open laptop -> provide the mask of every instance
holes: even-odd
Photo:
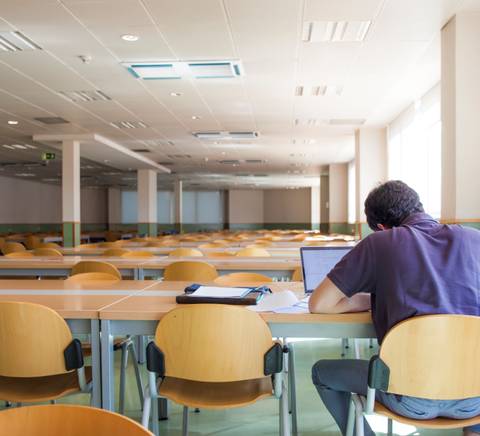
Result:
[[[301,247],[300,251],[305,291],[306,294],[311,294],[328,273],[342,258],[346,254],[353,248],[351,246],[345,247],[331,246],[333,247]]]

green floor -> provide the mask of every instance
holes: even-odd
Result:
[[[340,358],[340,340],[317,340],[315,341],[300,341],[295,343],[296,356],[297,394],[299,435],[306,436],[320,435],[325,436],[336,436],[340,434],[332,419],[323,406],[314,387],[311,382],[310,375],[311,367],[314,362],[322,358]],[[190,435],[216,435],[237,436],[278,435],[278,402],[272,399],[261,401],[254,405],[244,408],[225,411],[213,411],[203,410],[198,414],[191,412],[190,417]],[[133,419],[140,420],[141,414],[133,370],[130,365],[127,380],[126,414]],[[170,409],[170,418],[166,421],[160,421],[160,434],[167,436],[181,436],[182,408],[172,403]],[[413,427],[394,424],[394,432],[398,435],[443,435],[447,436],[460,435],[462,431],[436,431],[418,430]],[[371,423],[377,434],[382,435],[386,433],[386,420],[380,418]],[[87,404],[88,400],[87,396],[83,395],[69,398],[60,402],[79,403]],[[371,352],[366,341],[361,340],[361,354],[367,358]],[[349,349],[347,357],[352,357],[353,350]],[[119,360],[117,355],[117,377]]]

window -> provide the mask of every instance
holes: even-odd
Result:
[[[426,212],[436,218],[440,218],[441,208],[441,128],[440,95],[439,84],[431,90],[414,105],[413,104],[388,126],[388,175],[391,180],[402,180],[418,192]]]
[[[157,191],[157,222],[160,224],[169,224],[173,222],[173,193],[170,191]],[[137,191],[122,191],[122,199],[121,204],[122,216],[121,214],[123,224],[132,224],[138,222],[138,216]]]

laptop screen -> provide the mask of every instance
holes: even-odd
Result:
[[[321,283],[328,273],[342,258],[346,254],[353,248],[349,246],[347,247],[301,247],[301,258],[304,282],[305,293],[311,293]]]

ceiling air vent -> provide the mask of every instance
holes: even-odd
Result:
[[[215,131],[211,131],[209,132],[194,132],[193,135],[199,139],[210,140],[242,140],[246,139],[249,140],[258,138],[259,135],[258,132],[247,131],[243,132],[237,132]]]
[[[303,29],[302,40],[305,42],[361,42],[365,39],[372,21],[313,21],[311,22],[304,22]]]
[[[109,101],[113,99],[107,95],[99,90],[95,90],[91,91],[60,91],[59,94],[73,102],[83,102],[104,101]]]
[[[245,163],[250,164],[261,164],[266,163],[266,160],[258,159],[247,159],[246,158]]]
[[[142,153],[151,153],[151,150],[147,149],[132,149],[133,152]]]
[[[220,160],[219,163],[227,165],[237,165],[241,162],[238,160],[232,159],[230,160]]]
[[[36,117],[35,120],[40,122],[44,124],[50,125],[61,124],[66,124],[70,122],[64,119],[65,118],[57,117]]]
[[[12,52],[32,50],[42,50],[42,48],[22,33],[18,31],[11,32],[0,32],[0,51],[5,51]]]
[[[190,159],[191,157],[191,155],[187,154],[176,154],[172,155],[167,155],[168,158],[173,159]]]
[[[330,119],[327,124],[334,125],[361,125],[365,123],[367,121],[364,119]]]
[[[148,126],[144,123],[140,121],[118,121],[116,122],[112,122],[109,124],[113,127],[121,129],[129,129],[144,128],[148,128]]]

